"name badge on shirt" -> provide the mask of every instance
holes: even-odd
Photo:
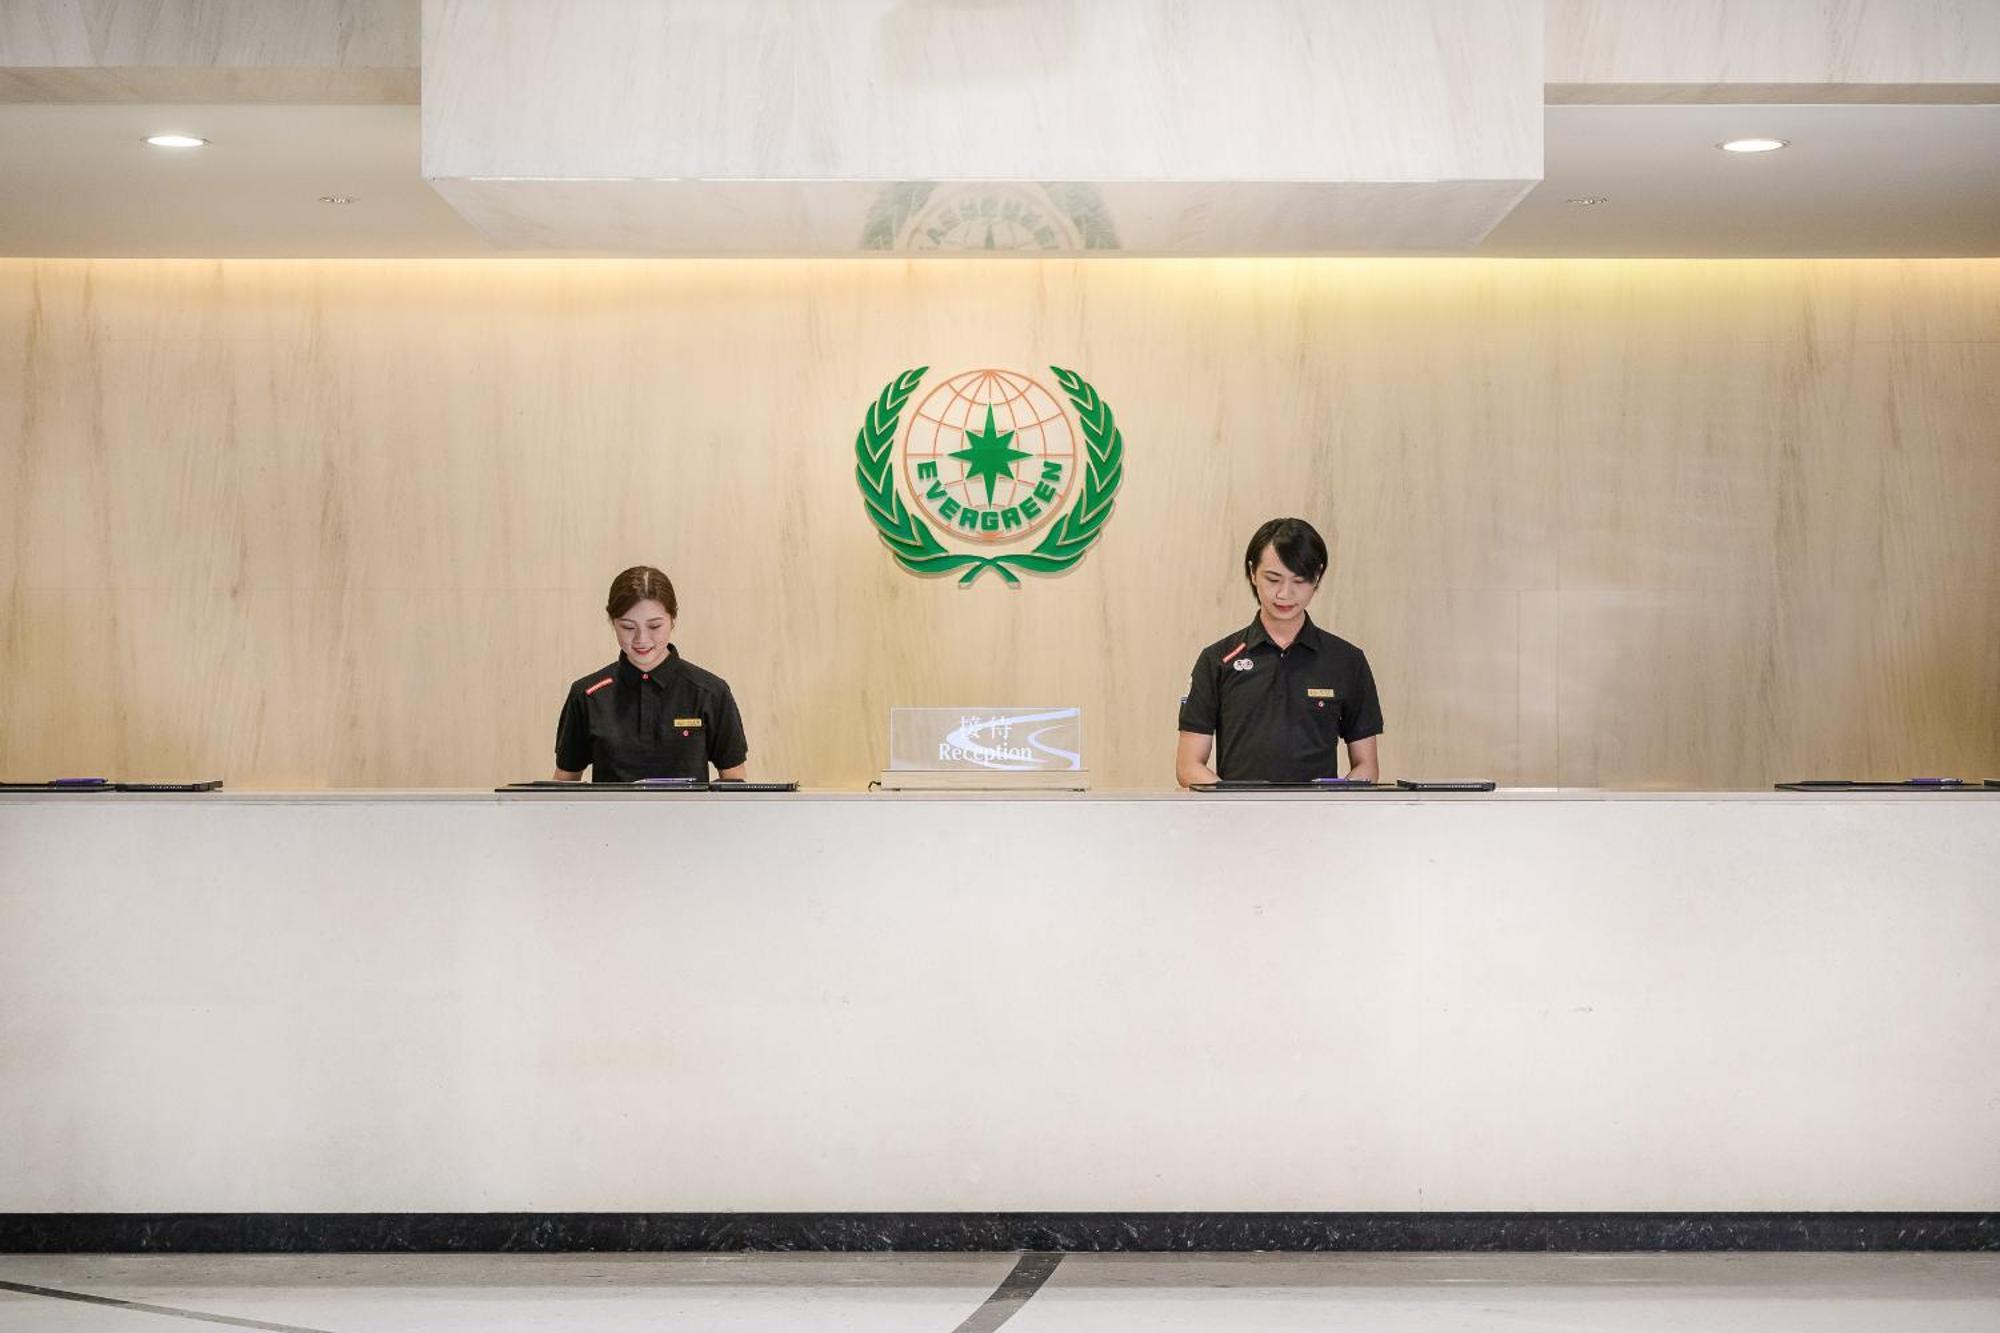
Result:
[[[1329,688],[1308,688],[1306,692],[1308,698],[1319,699],[1332,699],[1336,697],[1336,691]]]
[[[673,722],[673,726],[677,728],[693,728],[702,726],[702,720],[698,717],[676,717]]]

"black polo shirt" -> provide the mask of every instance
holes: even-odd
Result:
[[[1365,739],[1383,732],[1383,718],[1370,668],[1360,648],[1317,627],[1308,616],[1290,647],[1282,650],[1269,638],[1259,616],[1246,628],[1204,648],[1198,658],[1179,714],[1179,731],[1215,736],[1214,770],[1222,779],[1297,782],[1338,775],[1337,744]]]
[[[666,777],[709,778],[709,764],[721,771],[744,763],[748,751],[740,714],[727,683],[719,677],[687,662],[669,645],[669,655],[650,673],[641,672],[625,657],[571,684],[561,713],[555,747],[556,768],[575,773],[590,767],[593,782],[617,782]]]

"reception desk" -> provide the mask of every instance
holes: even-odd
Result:
[[[373,793],[0,797],[0,1212],[911,1210],[1983,1210],[2000,1199],[2000,796],[1506,793],[1490,796],[504,795]]]

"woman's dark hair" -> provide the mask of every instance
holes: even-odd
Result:
[[[1328,563],[1328,552],[1324,541],[1311,524],[1302,519],[1286,517],[1267,521],[1256,530],[1247,547],[1244,564],[1245,577],[1254,585],[1256,567],[1266,546],[1274,549],[1281,563],[1295,575],[1315,583],[1320,582]]]
[[[661,603],[670,617],[678,617],[677,599],[671,582],[663,572],[650,566],[635,566],[622,571],[611,582],[606,605],[607,616],[615,620],[641,601],[652,600]]]

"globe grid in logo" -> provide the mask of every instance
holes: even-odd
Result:
[[[1010,542],[1034,533],[1052,521],[1067,504],[1076,479],[1079,442],[1069,416],[1052,392],[1028,376],[1008,370],[983,369],[961,373],[936,385],[915,408],[903,444],[904,487],[924,516],[957,540],[990,545]]]

